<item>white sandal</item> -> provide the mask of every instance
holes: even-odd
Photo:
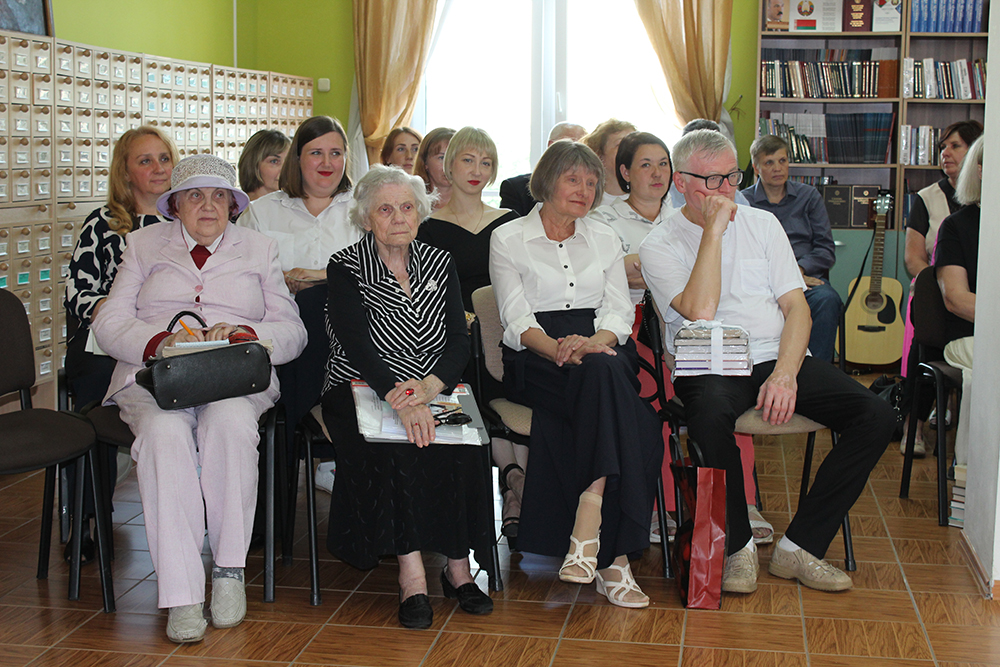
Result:
[[[599,551],[599,536],[589,540],[580,541],[571,534],[570,539],[574,549],[567,554],[559,571],[559,577],[561,581],[572,583],[588,584],[595,580],[597,561],[596,551]],[[584,576],[569,574],[563,572],[568,568],[577,566],[585,572]],[[590,545],[598,545],[594,556],[583,556],[583,549]]]
[[[661,537],[659,533],[659,529],[658,510],[654,510],[651,520],[650,533],[650,544],[661,544]],[[677,527],[676,523],[668,513],[666,520],[668,535],[668,541],[672,543],[674,540]]]
[[[763,544],[772,544],[774,537],[774,531],[773,527],[760,513],[754,505],[747,505],[750,526],[752,531],[756,529],[765,529],[771,531],[768,535],[764,537],[753,536],[754,543],[758,545]]]
[[[611,564],[608,569],[613,569],[621,572],[621,581],[605,580],[600,572],[596,572],[597,592],[606,596],[609,602],[617,606],[629,608],[646,608],[649,604],[649,598],[641,591],[632,575],[629,565],[623,566]],[[632,592],[639,593],[645,599],[638,601],[626,601],[625,596]]]

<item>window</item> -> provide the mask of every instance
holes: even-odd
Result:
[[[413,122],[420,131],[442,126],[457,128],[471,124],[487,130],[497,144],[500,169],[495,186],[485,194],[496,201],[500,180],[530,171],[545,147],[548,133],[554,123],[567,120],[591,129],[604,120],[613,117],[632,122],[640,130],[652,132],[671,146],[681,134],[660,65],[632,2],[615,3],[613,12],[605,0],[440,0],[438,28]]]

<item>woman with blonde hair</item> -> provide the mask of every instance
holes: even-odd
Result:
[[[413,175],[415,163],[422,137],[417,131],[405,126],[400,126],[390,131],[383,144],[380,155],[381,163],[385,165],[392,165],[400,167],[405,173]]]
[[[414,175],[420,176],[426,182],[428,194],[437,191],[438,197],[434,205],[435,210],[441,208],[448,203],[451,195],[451,184],[444,174],[444,156],[450,141],[456,132],[452,129],[445,127],[438,127],[428,132],[420,143],[413,171]]]
[[[115,143],[110,169],[108,198],[105,205],[94,210],[85,220],[70,263],[65,290],[65,304],[67,315],[67,344],[65,364],[66,376],[74,395],[77,409],[103,398],[108,388],[116,360],[103,354],[95,354],[89,342],[91,323],[108,296],[124,252],[128,232],[166,220],[157,213],[156,199],[169,188],[172,169],[177,160],[176,150],[170,139],[158,129],[150,126],[141,126],[125,132]],[[93,558],[93,543],[85,523],[83,554],[85,563]],[[94,511],[85,500],[85,517]],[[110,470],[115,471],[115,457],[110,457]],[[69,474],[71,485],[76,476]]]
[[[492,207],[483,201],[481,192],[495,181],[498,169],[497,149],[490,135],[480,128],[464,127],[451,138],[442,161],[442,172],[450,184],[450,200],[422,224],[418,236],[420,240],[450,253],[455,263],[461,286],[462,299],[466,311],[472,312],[471,294],[477,289],[489,284],[490,239],[493,232],[505,223],[520,217],[516,212]],[[502,530],[513,548],[516,539],[528,447],[497,438],[493,442],[493,455],[500,472],[499,480],[504,501]],[[484,384],[485,399],[502,396],[502,388],[487,375]],[[472,380],[472,367],[465,371],[465,380]]]

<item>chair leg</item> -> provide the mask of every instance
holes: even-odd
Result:
[[[948,462],[946,438],[948,429],[941,427],[943,416],[947,411],[940,406],[947,406],[947,399],[948,393],[943,375],[935,369],[934,377],[939,419],[939,427],[937,431],[937,469],[938,520],[940,526],[947,526],[950,512],[950,505],[947,499],[947,474]]]
[[[290,547],[289,553],[290,557],[293,551],[297,504],[298,481],[299,475],[299,459],[303,452],[303,445],[302,440],[304,433],[301,426],[296,426],[293,438],[294,450],[290,461],[286,461],[286,496],[288,500],[285,510],[285,518],[283,524],[284,540]],[[286,565],[291,564],[286,561]]]
[[[59,515],[60,537],[60,544],[64,544],[68,542],[70,535],[70,523],[71,519],[69,503],[69,491],[68,478],[64,466],[57,466],[56,480],[58,484],[59,500]]]
[[[752,472],[752,477],[754,482],[755,488],[755,505],[758,511],[762,511],[763,507],[760,490],[758,478],[757,467],[755,461]]]
[[[843,536],[845,551],[845,571],[852,572],[857,570],[857,566],[854,555],[853,544],[849,516],[849,514],[845,514],[842,525]]]
[[[815,443],[815,431],[808,434],[803,464],[803,470],[797,507],[801,504],[802,499],[806,496],[808,492],[811,473],[811,467]]]
[[[304,441],[306,453],[305,464],[308,532],[310,559],[310,568],[311,588],[310,601],[312,605],[317,606],[322,603],[319,582],[318,547],[317,521],[312,448],[312,441],[310,435],[304,434]]]
[[[492,498],[492,469],[491,450],[488,445],[480,446],[483,472],[483,515],[489,517],[490,525],[494,525],[495,517],[494,504]],[[499,565],[500,560],[496,536],[491,532],[492,536],[488,553],[489,563],[487,564],[488,584],[490,590],[498,592],[503,591],[503,583]]]
[[[84,483],[86,467],[86,457],[82,456],[77,459],[76,466],[76,486],[74,495],[73,522],[71,544],[71,561],[69,583],[69,600],[74,601],[79,600],[80,586],[81,553],[82,545]]]
[[[669,539],[667,527],[667,513],[665,507],[665,494],[664,481],[661,468],[660,474],[657,479],[657,490],[658,520],[663,551],[663,577],[669,579],[673,578],[673,574],[671,564],[671,552],[669,544]]]
[[[909,416],[908,417],[907,434],[905,446],[903,467],[901,478],[899,498],[908,498],[917,428],[917,407],[920,403],[923,381],[922,373],[918,373],[915,383],[915,388]]]
[[[52,527],[52,509],[54,498],[54,490],[56,478],[56,467],[52,466],[46,469],[43,497],[43,508],[41,520],[41,532],[39,546],[38,566],[36,575],[38,579],[47,579]]]
[[[95,512],[95,536],[97,561],[100,573],[104,613],[111,613],[115,612],[115,601],[111,563],[111,544],[110,507],[105,503],[107,494],[107,483],[104,467],[97,462],[105,453],[104,447],[99,444],[87,453],[88,466],[94,496]]]
[[[263,598],[265,603],[273,603],[275,591],[275,542],[274,538],[275,500],[275,447],[276,413],[273,407],[268,413],[265,423],[265,528],[264,563],[264,589]]]

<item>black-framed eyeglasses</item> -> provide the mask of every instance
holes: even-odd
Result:
[[[720,188],[724,181],[728,180],[729,184],[735,187],[741,184],[744,174],[741,170],[737,170],[725,175],[713,174],[708,176],[684,171],[678,171],[677,173],[693,176],[704,180],[709,190],[716,190]]]

